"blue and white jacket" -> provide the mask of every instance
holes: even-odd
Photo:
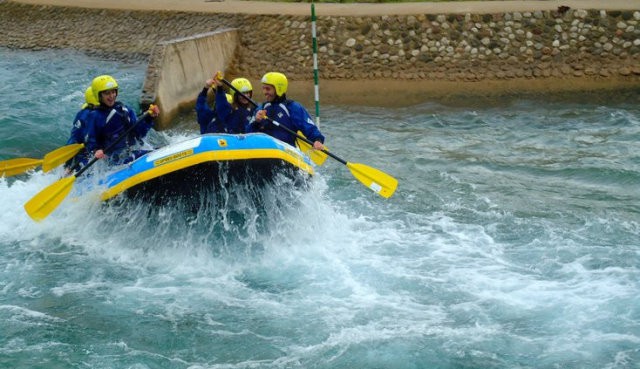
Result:
[[[293,132],[301,131],[311,142],[319,141],[323,143],[325,138],[321,133],[304,107],[298,102],[291,100],[284,99],[279,102],[269,102],[261,104],[256,110],[266,110],[267,117],[290,129]],[[295,147],[295,136],[283,129],[273,124],[267,119],[258,122],[253,119],[247,127],[247,132],[262,132],[267,134],[291,145]]]
[[[196,111],[197,121],[200,127],[200,134],[209,133],[222,133],[222,128],[218,124],[218,119],[217,115],[216,110],[210,108],[207,101],[207,96],[208,88],[204,87],[197,97],[195,109]]]
[[[252,110],[240,106],[236,109],[227,101],[226,94],[221,88],[216,94],[216,111],[218,119],[217,122],[217,129],[221,132],[235,134],[246,133],[246,127],[249,123],[252,117]]]
[[[137,116],[133,109],[124,105],[117,101],[113,108],[102,105],[91,111],[88,121],[88,129],[86,146],[89,152],[94,152],[99,149],[104,149],[109,146],[114,142],[137,121]],[[146,116],[132,131],[127,138],[121,141],[112,148],[106,154],[112,156],[118,156],[126,149],[134,145],[139,144],[153,126],[153,121],[150,116]]]
[[[88,126],[87,121],[92,110],[93,110],[91,106],[87,105],[80,110],[75,116],[73,126],[71,130],[70,136],[66,144],[68,145],[72,144],[81,143],[85,143],[86,141],[88,130]]]

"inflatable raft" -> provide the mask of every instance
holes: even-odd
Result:
[[[236,179],[258,181],[270,180],[275,174],[282,173],[296,177],[308,177],[314,173],[310,159],[298,149],[262,133],[254,133],[240,135],[218,134],[207,134],[155,150],[145,155],[123,168],[107,176],[101,183],[106,189],[101,196],[102,200],[108,200],[121,194],[154,198],[190,194],[195,193],[203,188],[213,188],[220,180],[221,175],[230,182]]]

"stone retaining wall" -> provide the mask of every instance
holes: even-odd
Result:
[[[555,78],[620,79],[640,81],[640,11],[615,11],[567,9],[561,7],[556,11],[522,12],[491,14],[420,14],[411,16],[346,17],[338,16],[320,16],[317,22],[318,32],[320,79],[396,79],[435,81],[470,81]],[[237,28],[240,39],[235,61],[228,72],[257,79],[266,71],[277,70],[284,72],[293,80],[309,80],[313,78],[310,17],[275,15],[220,14],[153,11],[123,11],[24,5],[10,2],[0,2],[0,46],[23,48],[72,48],[119,58],[147,58],[158,42],[226,28]]]
[[[330,17],[319,22],[319,54],[323,73],[331,78],[375,78],[453,80],[505,79],[518,77],[533,78],[572,76],[602,76],[640,74],[640,11],[608,12],[601,10],[574,10],[561,8],[560,11],[493,14],[390,16],[359,18]],[[291,54],[296,62],[293,66],[280,65],[292,72],[299,68],[309,69],[312,62],[308,56],[309,50],[303,47],[304,37],[297,44],[292,36],[290,40],[301,50]],[[309,28],[304,22],[285,20],[282,25],[287,29]],[[248,53],[243,59],[251,58],[252,54]]]

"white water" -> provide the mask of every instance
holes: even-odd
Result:
[[[402,110],[324,107],[323,130],[334,153],[350,161],[363,163],[392,174],[401,184],[391,200],[379,198],[354,179],[347,168],[331,159],[320,169],[308,190],[292,190],[285,182],[261,192],[251,187],[227,191],[220,205],[194,215],[172,207],[157,209],[142,205],[101,206],[94,196],[66,201],[42,223],[34,223],[23,213],[22,204],[57,178],[57,173],[0,179],[0,341],[0,367],[25,368],[609,368],[637,368],[640,361],[639,236],[640,121],[636,104],[609,106],[589,103],[520,100],[497,107],[450,107],[430,104]],[[162,134],[169,141],[180,140],[189,133],[181,131]],[[245,192],[258,191],[261,207]]]

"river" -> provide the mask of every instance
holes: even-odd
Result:
[[[347,167],[331,159],[318,169],[308,188],[266,187],[261,208],[237,190],[225,205],[187,216],[178,208],[120,204],[102,205],[92,196],[66,201],[44,221],[36,224],[24,213],[23,204],[58,177],[61,171],[29,173],[0,181],[0,368],[174,368],[178,369],[285,368],[577,368],[639,368],[640,358],[640,114],[638,90],[606,95],[542,96],[447,104],[432,102],[399,109],[321,105],[321,128],[332,151],[349,162],[365,164],[395,176],[400,185],[390,200],[375,195],[355,179]],[[40,156],[64,144],[88,83],[97,74],[112,74],[120,84],[120,99],[135,107],[147,66],[100,59],[68,51],[31,51],[0,49],[0,160]],[[158,142],[172,142],[196,135],[196,123],[187,115],[176,128],[151,135]]]

